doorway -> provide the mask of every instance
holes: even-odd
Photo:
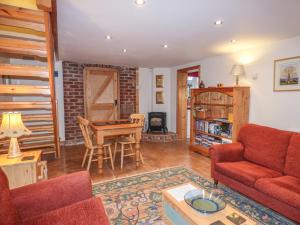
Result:
[[[199,87],[200,77],[200,65],[191,67],[181,69],[177,71],[177,118],[176,125],[177,129],[176,131],[179,139],[185,140],[187,139],[189,135],[190,119],[190,115],[191,115],[189,107],[190,107],[190,92],[192,88],[197,88]]]
[[[118,71],[114,69],[100,68],[94,67],[96,68],[84,68],[84,91],[85,117],[89,120],[93,121],[106,120],[116,120],[120,118],[120,114],[119,107],[120,109],[119,96],[119,78]]]

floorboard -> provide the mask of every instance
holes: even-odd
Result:
[[[172,143],[141,143],[141,151],[142,151],[145,163],[138,168],[137,169],[133,158],[126,158],[124,164],[123,170],[120,169],[120,161],[118,155],[117,156],[115,164],[115,169],[113,172],[108,161],[104,163],[104,174],[98,174],[97,169],[97,163],[92,161],[90,172],[93,182],[96,182],[114,179],[116,178],[129,176],[137,174],[174,166],[184,166],[193,170],[204,177],[210,178],[210,159],[199,154],[189,151],[187,143],[180,141]],[[81,166],[81,164],[84,152],[84,145],[80,145],[76,146],[68,146],[62,148],[62,158],[48,162],[48,174],[49,178],[55,177],[74,172],[84,170]]]

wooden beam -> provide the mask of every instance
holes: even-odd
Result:
[[[36,2],[38,9],[48,12],[52,12],[52,1],[50,0],[36,0]]]
[[[31,22],[43,24],[44,23],[44,19],[43,12],[37,10],[33,10],[16,7],[3,4],[0,4],[0,17],[6,18],[17,19],[19,20]]]
[[[49,79],[48,70],[48,69],[49,68],[40,66],[22,65],[16,65],[4,64],[0,64],[0,75],[8,76],[25,77],[29,77],[45,79]]]
[[[178,73],[185,73],[191,70],[195,70],[200,69],[200,65],[196,66],[194,66],[190,67],[177,70]]]

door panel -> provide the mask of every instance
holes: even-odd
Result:
[[[186,139],[187,133],[187,73],[185,72],[178,72],[177,77],[177,129],[176,133],[177,133],[179,139]]]
[[[114,120],[119,119],[119,107],[118,84],[118,73],[115,69],[95,68],[86,68],[84,72],[84,83],[85,105],[85,115],[87,119],[92,121],[99,120]]]

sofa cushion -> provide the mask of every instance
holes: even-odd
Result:
[[[282,174],[278,172],[258,165],[247,161],[241,161],[237,162],[234,162],[216,163],[216,171],[220,173],[236,180],[246,185],[253,187],[257,179],[262,178],[269,178],[281,176]]]
[[[300,179],[295,177],[289,176],[281,176],[283,177],[271,178],[266,178],[257,180],[255,184],[255,188],[260,191],[276,199],[285,203],[298,209],[300,209]]]
[[[25,221],[22,225],[85,225],[89,224],[96,225],[109,225],[109,222],[102,204],[100,198],[90,198],[90,199],[79,202],[50,212],[34,218]]]
[[[284,171],[285,174],[297,177],[298,178],[300,178],[300,134],[298,133],[296,134],[295,134],[291,137],[290,142],[288,149],[285,166]]]
[[[6,176],[0,167],[0,224],[3,225],[16,225],[20,224],[20,219],[16,209],[13,204],[11,200],[10,189],[9,191],[8,181]]]
[[[248,160],[261,165],[280,172],[283,172],[284,168],[285,160],[289,143],[290,138],[293,133],[286,131],[282,131],[277,129],[251,124],[249,124],[241,128],[238,139],[241,143],[242,142],[245,148],[244,158]]]

